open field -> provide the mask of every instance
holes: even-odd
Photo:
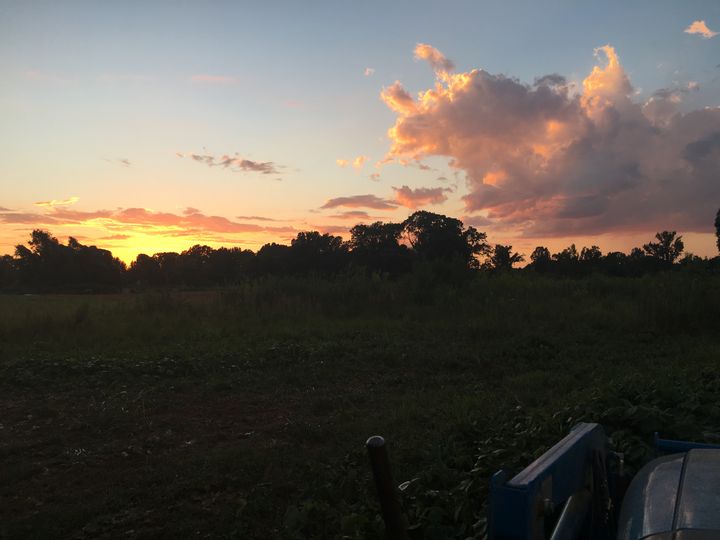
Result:
[[[368,435],[379,433],[389,439],[396,483],[410,481],[403,491],[403,505],[420,538],[482,537],[489,475],[499,467],[520,468],[580,420],[602,421],[632,467],[645,459],[652,433],[709,441],[720,441],[720,278],[672,272],[640,278],[545,279],[528,275],[482,275],[450,286],[420,272],[394,282],[354,276],[334,280],[272,279],[215,291],[94,296],[0,296],[0,536],[7,538],[231,538],[380,537],[382,529],[363,445]]]

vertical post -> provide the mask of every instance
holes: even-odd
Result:
[[[372,436],[367,440],[366,445],[381,507],[382,514],[386,529],[387,537],[391,540],[406,540],[406,529],[390,468],[385,440],[380,436]]]

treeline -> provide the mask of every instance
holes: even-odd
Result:
[[[112,291],[127,288],[179,287],[196,288],[233,284],[243,280],[265,276],[311,275],[332,276],[347,272],[363,272],[394,277],[414,271],[420,266],[433,270],[442,278],[450,280],[474,271],[508,272],[526,259],[507,245],[489,245],[486,234],[472,227],[465,227],[459,219],[418,210],[401,223],[378,222],[353,226],[349,242],[340,237],[315,231],[301,232],[288,245],[266,244],[256,252],[239,248],[213,248],[198,244],[181,253],[169,252],[150,255],[140,254],[128,267],[108,250],[83,245],[71,237],[65,246],[46,231],[34,230],[27,245],[17,245],[14,256],[7,255],[0,257],[0,289],[7,291],[64,292]],[[672,269],[692,269],[696,271],[720,272],[720,256],[709,260],[685,253],[682,238],[673,230],[656,233],[654,240],[625,254],[621,252],[602,253],[597,246],[583,247],[579,252],[574,244],[555,254],[542,245],[534,249],[522,271],[565,277],[602,273],[617,276],[636,276]],[[720,211],[715,223],[720,247]]]

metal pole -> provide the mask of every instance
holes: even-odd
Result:
[[[400,507],[395,486],[390,469],[385,440],[380,436],[372,436],[367,440],[366,445],[377,490],[388,539],[393,540],[406,540],[406,525]]]

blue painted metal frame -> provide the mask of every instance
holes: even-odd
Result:
[[[658,432],[655,432],[653,437],[654,445],[657,451],[667,453],[683,453],[693,449],[720,449],[720,445],[703,443],[681,441],[677,440],[663,439],[660,438]]]
[[[562,504],[572,495],[587,486],[589,474],[592,469],[591,455],[593,451],[605,453],[607,449],[607,438],[601,425],[594,423],[578,423],[569,434],[508,482],[505,470],[498,471],[491,479],[491,490],[489,520],[489,539],[494,540],[519,540],[544,538],[544,511],[546,506],[557,507]]]

